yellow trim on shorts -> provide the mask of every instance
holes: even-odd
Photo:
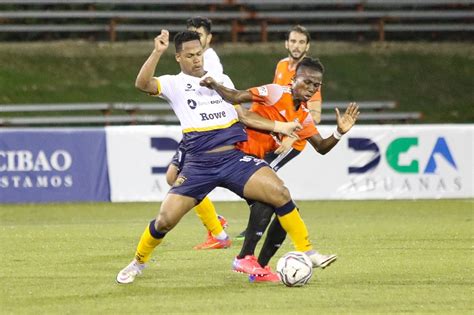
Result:
[[[197,128],[187,128],[182,130],[183,133],[195,132],[199,132],[216,130],[228,128],[240,120],[236,119],[234,119],[228,123],[223,125],[214,126]]]

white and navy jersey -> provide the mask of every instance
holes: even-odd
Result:
[[[221,146],[228,145],[247,140],[247,136],[242,125],[239,122],[237,113],[233,105],[224,101],[220,95],[215,91],[199,85],[199,82],[207,76],[211,76],[218,82],[229,88],[235,88],[228,75],[208,72],[201,78],[188,75],[182,72],[176,75],[164,75],[157,78],[158,82],[158,95],[168,101],[173,110],[179,119],[183,133],[183,139],[187,154],[191,154],[208,151]]]
[[[203,66],[204,70],[213,73],[223,74],[223,67],[217,54],[212,48],[209,48],[204,51],[203,58],[203,62],[204,62]]]

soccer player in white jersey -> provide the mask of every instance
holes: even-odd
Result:
[[[228,224],[226,219],[216,213],[215,206],[207,195],[194,209],[196,214],[200,219],[207,230],[206,240],[202,243],[194,246],[194,249],[202,250],[203,249],[223,249],[231,246],[231,241],[224,229]],[[210,19],[198,16],[188,19],[186,23],[187,30],[199,33],[201,45],[203,49],[203,67],[205,71],[222,74],[223,72],[223,67],[217,54],[210,46],[212,35],[211,31],[212,23]],[[166,179],[171,187],[178,177],[179,173],[183,167],[185,162],[186,153],[184,149],[184,145],[181,141],[179,146],[167,170]]]
[[[204,69],[207,71],[211,71],[215,73],[223,73],[223,67],[217,54],[214,50],[210,45],[212,38],[211,27],[212,29],[212,22],[210,19],[203,17],[195,17],[187,20],[187,28],[188,30],[197,32],[200,36],[200,41],[204,52],[203,56],[204,60]]]
[[[253,128],[287,134],[291,134],[302,125],[296,122],[281,122],[268,120],[237,105],[228,104],[216,91],[200,86],[200,81],[206,76],[212,76],[226,87],[233,88],[231,80],[225,75],[206,72],[203,68],[202,47],[197,32],[186,31],[178,33],[174,38],[176,52],[175,57],[181,68],[180,74],[154,77],[156,67],[162,55],[169,45],[169,32],[164,29],[155,39],[155,48],[143,65],[136,79],[136,87],[144,92],[166,99],[180,120],[187,157],[186,162],[178,178],[162,202],[158,215],[145,229],[137,246],[134,260],[118,273],[116,279],[118,283],[132,283],[137,275],[141,274],[155,247],[159,245],[167,233],[173,229],[183,216],[217,186],[227,188],[245,199],[256,200],[267,203],[273,206],[282,226],[292,240],[296,250],[312,254],[313,250],[308,231],[284,183],[264,161],[248,156],[235,148],[235,143],[246,141],[247,136],[241,122]]]

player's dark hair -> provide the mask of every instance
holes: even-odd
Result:
[[[287,32],[286,36],[286,40],[289,40],[290,35],[293,31],[294,32],[300,33],[306,36],[306,40],[308,44],[309,43],[311,39],[310,33],[309,32],[305,27],[300,25],[296,25],[291,28],[290,31]]]
[[[212,26],[212,21],[209,19],[204,17],[198,16],[197,17],[189,18],[186,23],[187,27],[188,28],[193,27],[197,29],[198,28],[203,27],[208,35],[209,33],[210,35]]]
[[[296,68],[296,72],[294,73],[298,73],[298,70],[303,67],[308,68],[321,73],[322,74],[324,74],[324,67],[320,60],[316,58],[316,59],[309,57],[304,57],[298,64]]]
[[[180,52],[182,49],[183,43],[191,41],[196,40],[200,41],[200,37],[199,33],[192,31],[181,31],[183,32],[178,32],[174,37],[174,41],[176,53]]]

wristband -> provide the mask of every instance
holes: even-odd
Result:
[[[274,125],[273,132],[280,133],[283,129],[284,123],[279,121],[274,121]]]
[[[340,140],[342,136],[342,134],[336,129],[333,134],[333,136],[336,140]]]

